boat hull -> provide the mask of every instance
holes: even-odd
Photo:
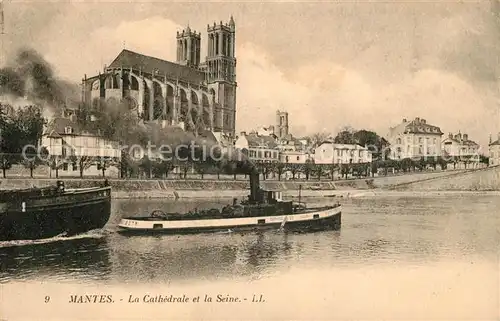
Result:
[[[59,195],[55,197],[33,199],[25,200],[24,205],[16,206],[17,210],[10,208],[0,213],[0,241],[27,240],[45,239],[60,235],[67,236],[72,236],[96,229],[102,228],[109,220],[111,213],[111,188],[98,188],[90,191],[77,191],[73,193]]]
[[[202,219],[190,221],[146,220],[134,220],[134,218],[128,218],[122,219],[119,225],[119,233],[126,235],[176,234],[193,234],[198,233],[231,232],[258,231],[283,229],[284,231],[295,232],[305,232],[331,230],[339,230],[341,227],[341,208],[335,208],[330,210],[306,213],[264,217],[230,218],[214,220],[206,219]]]

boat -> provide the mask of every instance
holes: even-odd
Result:
[[[282,191],[261,189],[259,183],[259,174],[254,171],[250,175],[250,194],[248,199],[238,204],[236,199],[221,210],[215,208],[191,211],[187,213],[171,213],[160,210],[155,210],[149,215],[123,217],[118,225],[120,234],[155,234],[159,233],[170,234],[177,234],[223,232],[256,231],[270,229],[300,232],[304,231],[335,230],[340,229],[342,206],[339,202],[326,206],[308,208],[306,204],[300,201],[300,189],[298,202],[284,201],[282,197]]]
[[[51,186],[40,188],[33,188],[13,190],[0,190],[0,241],[27,240],[34,240],[45,239],[60,236],[72,236],[96,229],[103,228],[110,218],[111,210],[111,188],[107,180],[100,186],[88,188],[66,189],[63,181],[57,181],[55,186]]]

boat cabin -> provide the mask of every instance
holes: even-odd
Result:
[[[271,190],[261,189],[262,197],[262,201],[265,203],[271,203],[282,202],[283,200],[282,195],[282,191],[276,190]]]

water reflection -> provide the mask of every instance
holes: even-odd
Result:
[[[96,236],[91,238],[73,239],[48,243],[5,247],[0,248],[0,282],[6,282],[12,280],[23,280],[53,278],[58,279],[63,279],[67,278],[89,280],[100,280],[105,279],[111,272],[111,266],[107,241],[105,237],[96,238]]]

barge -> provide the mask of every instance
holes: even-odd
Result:
[[[101,186],[89,188],[66,189],[63,181],[57,181],[55,186],[14,190],[0,190],[0,241],[27,240],[47,239],[57,236],[72,236],[93,230],[103,228],[110,218],[111,212],[111,188],[106,180]]]

